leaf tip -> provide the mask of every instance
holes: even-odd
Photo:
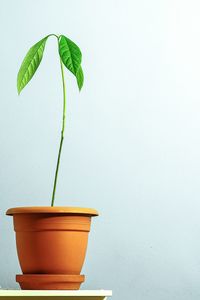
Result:
[[[20,95],[22,88],[21,90],[19,85],[17,85],[17,90],[18,96]]]

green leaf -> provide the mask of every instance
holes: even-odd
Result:
[[[83,85],[84,81],[84,76],[83,71],[81,65],[78,70],[76,75],[78,87],[79,87],[79,91],[80,91]]]
[[[27,84],[31,79],[39,66],[42,59],[45,46],[48,36],[42,39],[30,48],[23,61],[21,65],[20,69],[18,73],[17,79],[17,83],[18,95]]]
[[[61,34],[59,41],[59,52],[61,59],[63,63],[69,71],[70,70],[76,77],[77,72],[79,69],[81,64],[82,56],[81,52],[78,46],[72,41],[66,37],[62,35]]]

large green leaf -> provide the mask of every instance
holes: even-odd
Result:
[[[84,76],[83,71],[81,65],[78,70],[76,75],[78,87],[79,87],[79,91],[80,91],[83,85],[84,81]]]
[[[77,82],[80,91],[82,87],[84,79],[83,72],[81,67],[82,55],[80,50],[78,46],[72,41],[68,38],[62,35],[61,34],[59,41],[59,52],[61,59],[63,63],[66,67],[69,70],[76,76]]]
[[[65,36],[61,35],[59,41],[59,53],[62,61],[65,66],[76,76],[76,74],[81,64],[82,56],[81,52],[78,46],[72,41],[66,37]]]
[[[39,66],[42,59],[45,46],[48,36],[42,39],[30,48],[23,61],[17,76],[17,85],[18,93],[20,94],[21,91],[27,84],[31,79]]]

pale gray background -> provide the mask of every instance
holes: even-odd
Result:
[[[14,275],[20,271],[17,259],[11,218],[5,216],[6,209],[15,206],[49,205],[60,135],[62,107],[62,90],[56,40],[48,39],[43,61],[35,77],[18,98],[16,88],[16,75],[22,59],[31,45],[48,33],[64,33],[79,44],[83,53],[83,67],[85,74],[85,86],[79,95],[74,77],[66,71],[67,97],[67,129],[58,184],[56,204],[60,206],[75,205],[93,207],[99,210],[101,216],[93,221],[87,256],[83,272],[88,277],[83,289],[114,289],[114,300],[139,300],[200,299],[200,101],[200,1],[173,0],[107,1],[81,0],[27,1],[0,1],[0,29],[1,33],[0,64],[1,99],[0,104],[0,181],[1,203],[0,230],[0,285],[4,288],[16,288]]]

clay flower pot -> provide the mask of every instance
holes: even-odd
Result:
[[[66,207],[18,207],[9,209],[5,214],[13,216],[14,222],[14,229],[16,233],[16,242],[19,261],[24,277],[18,276],[17,281],[21,282],[31,288],[31,284],[28,280],[33,282],[31,274],[37,276],[39,282],[36,286],[40,286],[43,281],[51,290],[50,278],[54,279],[52,285],[52,289],[56,289],[56,285],[61,287],[59,280],[62,276],[62,283],[69,279],[70,284],[66,284],[66,290],[68,285],[72,289],[72,284],[75,280],[77,290],[77,281],[80,280],[79,285],[85,280],[79,276],[84,262],[87,246],[91,222],[91,217],[99,215],[96,210],[88,208]],[[63,283],[61,289],[65,289]],[[47,274],[52,276],[47,278]],[[51,275],[59,275],[56,277]],[[74,275],[74,281],[72,278]]]

